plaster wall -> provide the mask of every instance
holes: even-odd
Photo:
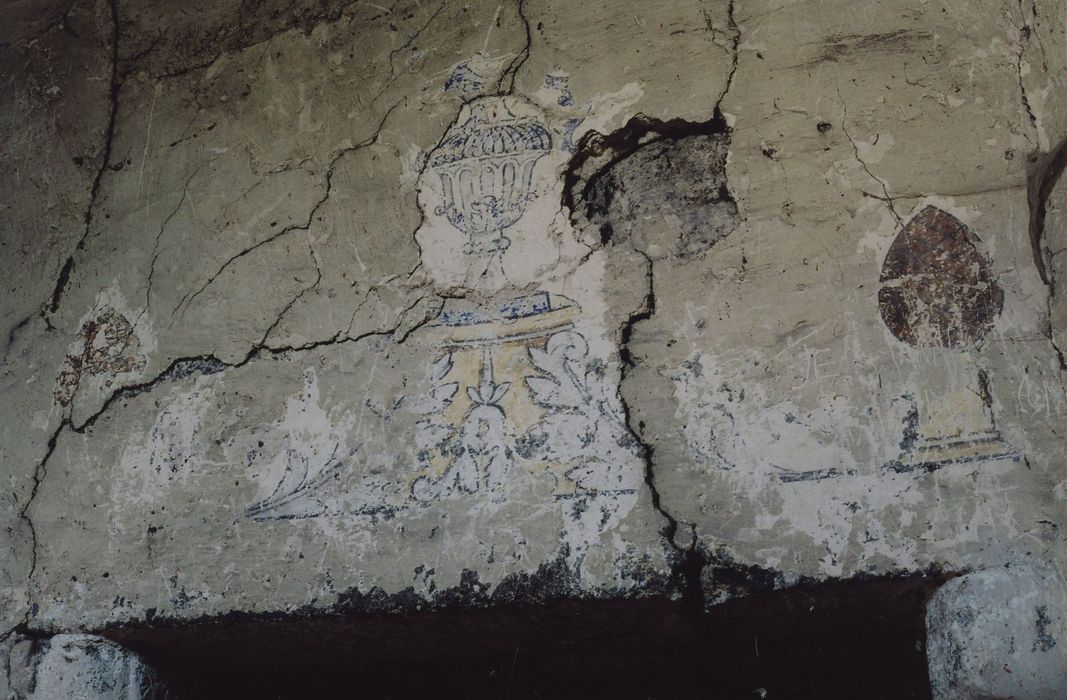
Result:
[[[555,598],[696,598],[699,605],[803,582],[928,571],[952,574],[1033,560],[1063,576],[1067,512],[1064,264],[1067,186],[1059,181],[1067,129],[1067,9],[1062,2],[586,2],[78,2],[10,2],[0,9],[0,251],[3,418],[0,422],[0,630],[58,633],[234,613],[281,614],[427,608]]]

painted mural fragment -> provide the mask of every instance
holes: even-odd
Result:
[[[896,237],[885,258],[880,277],[879,306],[882,319],[896,338],[914,347],[937,347],[965,349],[980,341],[992,328],[1003,304],[1003,292],[991,272],[989,258],[978,249],[979,240],[966,225],[950,214],[932,206],[927,206],[906,224]]]
[[[919,399],[907,427],[899,463],[890,466],[898,470],[931,469],[953,463],[993,459],[1018,459],[1017,453],[1003,442],[996,428],[985,372],[977,367],[962,367],[973,363],[972,352],[992,328],[1003,305],[1003,292],[991,271],[991,260],[979,249],[980,240],[964,223],[949,213],[929,205],[912,218],[897,235],[886,256],[880,277],[879,306],[883,321],[897,339],[913,348],[942,353],[957,351],[942,358],[958,365],[972,377],[961,387],[950,387],[943,391],[928,391]]]
[[[284,418],[267,433],[274,436],[249,452],[249,466],[260,469],[261,497],[246,507],[245,516],[258,521],[370,515],[414,517],[448,500],[465,499],[472,507],[493,509],[520,503],[562,520],[570,554],[575,557],[634,506],[645,475],[639,445],[628,430],[607,356],[590,338],[597,331],[575,299],[544,289],[539,282],[520,285],[509,279],[501,260],[516,253],[513,244],[553,249],[549,233],[562,185],[561,165],[569,156],[564,146],[581,120],[558,118],[522,98],[510,97],[475,98],[427,158],[418,184],[425,221],[419,235],[424,257],[467,269],[460,283],[433,268],[428,273],[451,291],[437,318],[418,334],[427,351],[424,376],[408,392],[383,399],[382,421],[414,426],[410,442],[389,449],[359,437],[361,407],[327,410],[319,404],[316,374],[309,369],[305,390],[291,399]],[[467,63],[457,65],[444,90],[468,92],[483,81]],[[573,105],[565,73],[558,71],[545,79],[558,96],[553,102],[567,109]]]
[[[634,494],[638,485],[640,472],[631,468],[637,448],[606,384],[603,363],[589,357],[588,341],[573,328],[580,309],[569,300],[543,292],[504,303],[496,320],[474,312],[449,311],[442,315],[442,323],[435,327],[445,351],[431,371],[431,387],[414,408],[427,416],[418,425],[420,475],[413,483],[412,496],[421,502],[441,498],[458,491],[486,493],[492,500],[502,500],[507,494],[508,474],[519,469],[547,480],[556,499],[569,499],[585,494]]]
[[[479,255],[504,250],[511,244],[503,232],[521,218],[533,196],[531,189],[534,169],[538,162],[552,147],[551,137],[543,124],[534,119],[518,117],[503,109],[504,116],[492,114],[487,103],[473,105],[471,115],[465,123],[448,134],[433,155],[430,164],[440,177],[445,203],[435,209],[435,214],[445,216],[449,223],[470,237],[465,252]]]
[[[244,514],[256,520],[289,520],[320,516],[335,508],[336,494],[329,491],[330,482],[337,480],[358,450],[358,445],[349,449],[341,428],[336,426],[320,403],[318,379],[314,371],[306,370],[303,390],[288,402],[285,415],[264,438],[272,443],[268,445],[261,439],[248,456],[250,463],[260,465],[273,479],[274,485],[266,496],[248,506]],[[280,435],[278,445],[270,439]]]
[[[146,362],[141,343],[133,324],[125,315],[108,305],[99,305],[80,327],[55,384],[53,395],[58,404],[68,407],[84,380],[90,378],[96,379],[108,387],[118,375],[140,372],[144,369]]]
[[[322,514],[325,510],[325,505],[314,497],[343,466],[338,457],[338,446],[319,464],[311,464],[308,456],[297,449],[290,447],[285,450],[285,464],[282,477],[268,497],[249,506],[245,513],[255,519],[275,518],[280,519],[289,519],[311,517]]]

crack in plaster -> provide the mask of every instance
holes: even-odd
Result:
[[[160,41],[159,37],[153,40],[147,48],[125,59],[120,57],[121,35],[121,24],[118,9],[118,0],[111,0],[109,4],[111,21],[109,104],[109,110],[100,165],[94,177],[90,190],[90,198],[84,217],[84,230],[74,250],[66,259],[61,269],[51,296],[40,312],[48,327],[52,329],[51,318],[58,310],[63,296],[70,283],[70,279],[76,268],[75,256],[83,250],[91,232],[91,226],[103,177],[110,165],[112,148],[117,125],[120,94],[125,80],[134,70],[134,65],[150,53]],[[150,76],[158,81],[205,69],[224,55],[243,51],[268,41],[281,34],[300,29],[296,23],[286,26],[257,41],[241,44],[220,50],[209,62],[188,67],[176,71]],[[304,31],[308,33],[320,25],[339,22],[351,4],[347,4],[336,13],[318,17]],[[30,321],[29,316],[9,331],[9,346],[13,342],[16,332]],[[155,258],[161,229],[154,248],[151,274],[154,270]],[[66,15],[55,25],[65,30]],[[357,150],[367,144],[362,143],[348,150]],[[386,111],[386,118],[399,103]],[[376,139],[385,119],[372,138]],[[126,65],[125,70],[120,70],[120,62]],[[331,170],[336,163],[336,159],[330,165]],[[49,27],[45,32],[51,31],[54,27]],[[289,230],[300,229],[299,225]]]
[[[1021,101],[1023,107],[1028,117],[1038,148],[1041,143],[1041,132],[1037,117],[1032,108],[1024,81],[1023,66],[1025,51],[1025,44],[1030,38],[1032,31],[1030,24],[1026,20],[1026,11],[1023,4],[1023,0],[1019,0],[1020,19],[1024,24],[1017,29],[1019,33],[1018,48],[1016,59],[1016,69]]]
[[[627,427],[639,446],[645,466],[645,483],[649,490],[653,508],[668,522],[662,533],[670,547],[676,551],[679,558],[672,568],[672,575],[681,589],[683,607],[695,614],[703,614],[706,609],[706,598],[701,579],[703,570],[713,563],[713,557],[706,552],[697,538],[694,525],[690,525],[689,543],[683,545],[678,542],[681,523],[662,502],[655,480],[656,470],[654,447],[642,437],[644,425],[641,421],[635,426],[632,421],[631,407],[620,388],[636,365],[630,346],[634,331],[639,324],[652,318],[656,312],[654,262],[646,252],[634,250],[645,259],[647,292],[640,308],[630,314],[621,326],[619,349],[621,362],[619,398]],[[728,132],[729,128],[722,114],[721,106],[732,86],[738,67],[741,32],[734,15],[734,0],[727,7],[728,24],[733,32],[731,55],[732,61],[726,82],[714,105],[712,121]],[[564,191],[564,203],[573,211],[573,203],[566,200],[571,188],[567,186]],[[598,170],[603,173],[617,163],[614,159]],[[638,146],[639,148],[659,140],[654,139]]]
[[[308,231],[314,223],[315,216],[331,195],[335,168],[344,156],[376,144],[389,118],[397,107],[408,99],[404,97],[397,101],[385,112],[373,134],[362,142],[339,150],[335,153],[327,167],[324,177],[324,192],[321,198],[314,204],[309,212],[306,223],[290,225],[233,255],[193,293],[185,295],[173,310],[172,315],[182,311],[179,316],[183,316],[193,301],[211,285],[232,263],[262,247],[294,231]]]
[[[518,72],[530,57],[532,45],[532,33],[529,20],[525,13],[525,0],[516,0],[518,14],[524,26],[525,36],[524,45],[505,69],[498,80],[496,92],[497,95],[513,95],[515,87],[515,83]],[[506,78],[509,85],[506,91],[502,89]]]
[[[74,256],[83,249],[90,232],[95,208],[103,175],[109,166],[116,127],[119,97],[122,81],[118,69],[120,32],[117,0],[110,0],[110,12],[112,24],[111,33],[111,59],[108,120],[105,130],[105,139],[101,155],[101,160],[90,189],[90,198],[84,218],[84,230],[74,250],[67,258],[60,273],[48,305],[40,314],[51,327],[49,316],[56,313],[68,285],[75,266]]]
[[[390,76],[391,80],[395,79],[395,56],[399,53],[413,45],[418,38],[434,21],[444,9],[445,5],[443,2],[431,15],[424,24],[414,31],[404,43],[399,47],[391,51],[389,55]]]
[[[726,82],[716,101],[715,108],[718,111],[731,88],[738,68],[739,58],[739,48],[741,36],[740,28],[736,21],[735,14],[735,0],[730,0],[727,9],[727,24],[732,35],[729,47],[723,47],[731,57],[731,65]],[[714,33],[711,21],[705,9],[704,16],[708,31]]]
[[[630,406],[620,388],[636,364],[629,347],[635,327],[641,322],[651,319],[656,310],[654,263],[647,253],[636,251],[645,260],[645,275],[647,291],[640,308],[628,316],[621,326],[619,350],[621,362],[619,398],[627,428],[638,444],[645,468],[644,481],[650,493],[652,507],[666,519],[667,524],[662,534],[671,547],[678,553],[679,559],[672,567],[672,574],[682,591],[682,603],[695,612],[702,611],[705,603],[700,578],[701,572],[708,562],[698,547],[694,528],[688,547],[680,546],[677,541],[680,523],[664,506],[655,483],[655,451],[653,446],[643,439],[644,422],[634,425]]]
[[[286,305],[281,311],[273,323],[268,328],[263,335],[259,345],[265,346],[270,335],[278,326],[294,305],[308,292],[318,287],[322,279],[322,270],[317,256],[311,243],[311,239],[310,232],[306,232],[308,249],[316,269],[316,279],[310,284],[301,289]]]
[[[189,187],[194,179],[206,163],[201,163],[193,172],[184,184],[179,202],[163,221],[157,234],[154,242],[145,295],[145,308],[144,313],[150,312],[151,306],[151,297],[154,275],[158,254],[160,242],[171,220],[177,215],[184,205]]]
[[[899,226],[903,226],[903,221],[896,209],[894,203],[894,198],[891,196],[885,181],[877,176],[860,156],[857,144],[848,131],[847,122],[847,109],[844,101],[841,96],[839,91],[838,96],[842,103],[842,131],[851,145],[855,159],[871,179],[878,183],[883,192],[883,197],[864,192],[864,195],[884,202]]]
[[[441,3],[424,24],[414,31],[404,43],[399,47],[391,51],[388,58],[389,68],[389,77],[378,93],[370,102],[371,105],[375,104],[381,96],[393,86],[398,78],[395,66],[395,58],[397,54],[412,46],[418,38],[434,21],[445,8],[445,4]]]

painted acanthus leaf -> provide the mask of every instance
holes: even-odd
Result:
[[[314,468],[310,467],[309,455],[294,448],[286,449],[286,465],[281,479],[269,497],[249,506],[246,511],[247,515],[257,520],[268,519],[292,519],[314,517],[323,513],[326,507],[324,501],[316,496],[316,492],[338,473],[342,465],[338,457],[340,445],[335,443],[333,450],[329,457]]]

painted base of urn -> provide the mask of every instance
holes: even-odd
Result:
[[[987,432],[951,438],[929,438],[919,440],[912,450],[904,454],[895,462],[888,465],[894,472],[909,472],[919,470],[932,471],[952,465],[991,461],[1018,461],[1021,457],[1020,453],[1004,441],[997,432]]]
[[[511,240],[505,236],[500,236],[495,238],[481,238],[473,237],[464,248],[464,253],[480,256],[489,256],[506,251],[511,246]]]

